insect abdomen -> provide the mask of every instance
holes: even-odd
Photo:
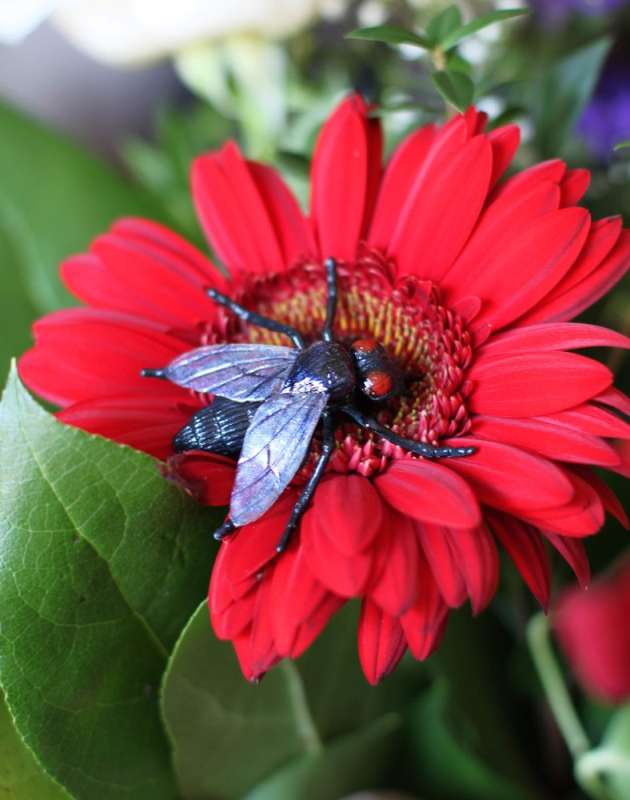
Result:
[[[187,450],[201,450],[227,456],[237,455],[241,449],[246,432],[260,403],[256,402],[237,402],[223,398],[216,397],[212,403],[194,414],[186,425],[181,428],[173,439],[173,448],[177,453]]]

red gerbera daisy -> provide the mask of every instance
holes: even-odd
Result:
[[[361,664],[370,683],[390,672],[407,649],[422,660],[437,646],[449,611],[469,598],[475,613],[486,607],[496,589],[499,566],[497,543],[503,546],[540,602],[548,605],[550,576],[546,541],[568,561],[582,583],[588,581],[588,564],[581,539],[602,527],[605,509],[626,523],[620,504],[591,467],[618,468],[621,459],[609,439],[630,438],[630,426],[611,410],[630,413],[630,401],[612,387],[613,376],[603,364],[568,351],[591,346],[628,347],[628,338],[596,326],[567,323],[618,281],[630,265],[630,235],[615,217],[592,223],[587,210],[575,206],[588,185],[588,173],[551,160],[499,182],[519,143],[518,128],[510,125],[484,134],[485,115],[472,109],[441,127],[424,126],[401,143],[383,173],[381,128],[357,95],[342,102],[322,129],[313,159],[310,211],[306,216],[275,170],[244,159],[234,144],[195,160],[192,175],[193,196],[204,230],[231,277],[224,279],[206,257],[167,229],[142,220],[124,219],[61,269],[66,286],[89,307],[54,313],[35,324],[36,346],[20,360],[21,376],[34,391],[62,407],[61,420],[167,458],[173,434],[209,400],[167,383],[142,380],[140,368],[166,364],[175,356],[201,344],[228,341],[287,342],[271,332],[247,326],[208,299],[202,289],[210,284],[252,309],[299,329],[307,338],[320,332],[325,312],[324,258],[332,256],[340,263],[337,334],[375,337],[404,367],[423,376],[382,418],[401,435],[433,444],[473,445],[473,457],[433,463],[410,455],[349,423],[338,431],[336,453],[287,552],[278,557],[275,548],[311,460],[272,510],[222,545],[210,582],[210,609],[216,635],[233,641],[245,676],[256,679],[282,657],[298,657],[348,597],[363,599],[358,635]],[[235,465],[228,458],[193,452],[174,464],[190,483],[198,483],[207,504],[227,504]]]

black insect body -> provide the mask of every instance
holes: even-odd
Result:
[[[238,456],[241,450],[246,432],[260,404],[256,402],[238,402],[217,396],[211,404],[196,412],[185,426],[180,429],[173,439],[173,447],[176,453],[193,450],[200,450],[226,456]]]
[[[239,455],[228,520],[214,533],[219,540],[237,528],[256,520],[272,506],[297,473],[306,457],[317,426],[322,423],[322,443],[319,458],[295,505],[277,549],[282,551],[309,503],[333,452],[335,426],[341,415],[406,450],[427,458],[464,457],[474,452],[474,448],[437,447],[401,437],[378,422],[368,411],[373,404],[403,394],[406,381],[400,369],[375,340],[365,338],[348,343],[332,338],[337,298],[336,265],[332,258],[326,261],[327,283],[327,312],[321,340],[306,346],[298,330],[249,311],[215,290],[208,290],[209,296],[248,323],[285,334],[292,340],[294,347],[251,344],[222,344],[199,347],[179,356],[163,369],[143,371],[143,375],[162,378],[193,391],[217,395],[214,403],[196,413],[174,438],[175,450],[198,449],[229,455]]]

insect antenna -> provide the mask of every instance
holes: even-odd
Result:
[[[332,258],[328,258],[325,262],[327,281],[327,299],[326,318],[322,333],[323,340],[328,342],[333,341],[333,328],[336,311],[338,294],[337,287],[337,280],[336,261]]]
[[[207,288],[206,292],[209,297],[219,304],[227,308],[246,323],[260,327],[283,334],[290,338],[294,345],[298,349],[304,349],[304,341],[299,331],[289,326],[249,310],[245,308],[228,297],[212,288]]]

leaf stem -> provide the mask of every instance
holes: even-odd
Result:
[[[531,619],[527,628],[527,636],[530,652],[554,717],[571,754],[575,760],[582,756],[591,746],[584,728],[577,714],[552,648],[549,633],[549,623],[546,616],[541,613]]]
[[[542,612],[531,619],[527,628],[527,636],[530,652],[554,717],[574,761],[574,772],[576,781],[587,794],[596,800],[611,800],[610,794],[603,781],[601,771],[612,765],[611,752],[591,750],[591,744],[573,703],[553,650],[550,638],[550,628],[548,619]]]

